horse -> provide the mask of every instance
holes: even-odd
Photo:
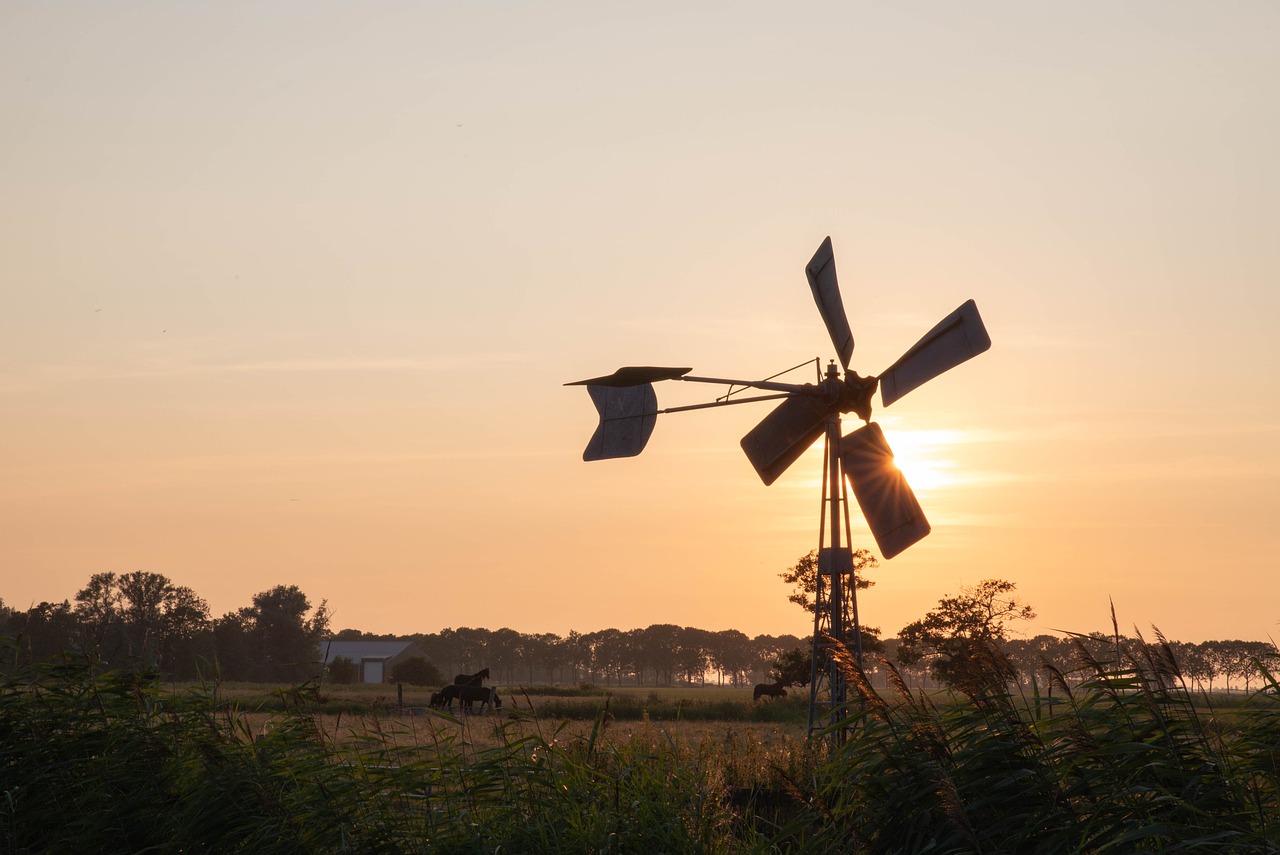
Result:
[[[441,691],[432,695],[430,706],[437,708],[445,708],[452,711],[453,700],[458,699],[460,703],[460,709],[465,713],[472,711],[474,702],[481,702],[482,711],[485,707],[490,707],[496,711],[501,711],[502,703],[495,689],[490,687],[469,686],[453,684],[444,687]]]
[[[501,711],[502,703],[495,688],[491,688],[472,686],[462,686],[459,692],[459,699],[467,712],[471,712],[473,703],[478,700],[481,704],[481,709],[490,708],[497,712]]]
[[[787,698],[787,693],[782,682],[770,684],[764,683],[754,686],[753,701],[757,701],[762,697],[766,696],[774,698],[780,697]]]
[[[458,697],[459,693],[461,687],[452,684],[444,686],[439,692],[432,693],[429,703],[430,707],[438,709],[452,709],[453,700]]]
[[[487,667],[473,675],[460,674],[456,675],[453,681],[453,685],[464,686],[482,686],[484,680],[490,677],[489,669]]]

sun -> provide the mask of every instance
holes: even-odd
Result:
[[[918,497],[933,496],[962,481],[958,464],[950,455],[954,448],[964,442],[961,431],[944,429],[924,430],[904,429],[891,425],[884,429],[885,436],[894,454],[894,462]],[[826,451],[824,442],[819,440],[808,449],[794,468],[806,474],[779,482],[798,492],[822,490],[824,483],[823,468]]]
[[[903,474],[917,496],[932,495],[958,482],[956,462],[948,457],[948,451],[960,442],[959,432],[952,430],[914,430],[892,429],[886,431],[886,437],[893,452],[895,464]]]

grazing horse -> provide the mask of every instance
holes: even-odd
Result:
[[[482,710],[487,707],[499,712],[502,706],[502,702],[495,689],[490,687],[468,686],[453,684],[444,687],[441,691],[432,694],[430,704],[433,708],[444,708],[452,711],[454,699],[459,700],[460,708],[464,713],[472,712],[474,702],[480,701]]]
[[[466,686],[460,686],[458,694],[459,700],[466,711],[471,713],[473,703],[477,701],[481,702],[481,709],[490,708],[496,712],[501,711],[502,703],[495,689],[490,687]]]
[[[766,696],[774,698],[780,697],[787,698],[787,693],[782,682],[772,684],[762,683],[755,686],[753,694],[753,701],[757,701],[762,697]]]
[[[482,686],[484,680],[490,677],[489,669],[487,667],[473,675],[460,674],[456,675],[452,684],[459,686]]]
[[[456,685],[445,685],[439,692],[433,693],[429,702],[430,706],[437,709],[452,709],[453,699],[458,698],[461,687]]]

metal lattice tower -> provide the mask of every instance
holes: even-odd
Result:
[[[815,731],[836,725],[842,720],[847,699],[847,681],[832,652],[832,647],[841,641],[853,651],[859,669],[862,665],[861,635],[858,615],[852,550],[851,519],[847,493],[841,471],[840,447],[841,421],[838,413],[829,418],[824,446],[823,492],[819,518],[819,543],[811,658],[808,730],[811,736]],[[835,371],[833,364],[828,370],[829,375]]]

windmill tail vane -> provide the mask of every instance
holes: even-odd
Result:
[[[879,375],[862,376],[849,368],[855,344],[838,284],[831,239],[826,237],[805,268],[811,292],[840,363],[828,365],[824,379],[814,385],[691,376],[692,367],[625,366],[610,374],[564,385],[585,385],[599,416],[599,423],[582,456],[587,461],[636,456],[645,448],[660,414],[781,398],[780,403],[741,439],[741,447],[765,485],[772,483],[834,426],[839,462],[884,558],[893,557],[929,533],[929,526],[911,488],[893,462],[893,454],[878,424],[871,421],[872,399],[878,390],[885,408],[926,382],[990,348],[991,341],[973,300],[968,300],[944,318]],[[659,409],[653,384],[667,380],[716,384],[756,389],[769,394],[731,399],[724,395],[710,403]],[[839,435],[840,415],[852,412],[866,424],[847,435]]]

